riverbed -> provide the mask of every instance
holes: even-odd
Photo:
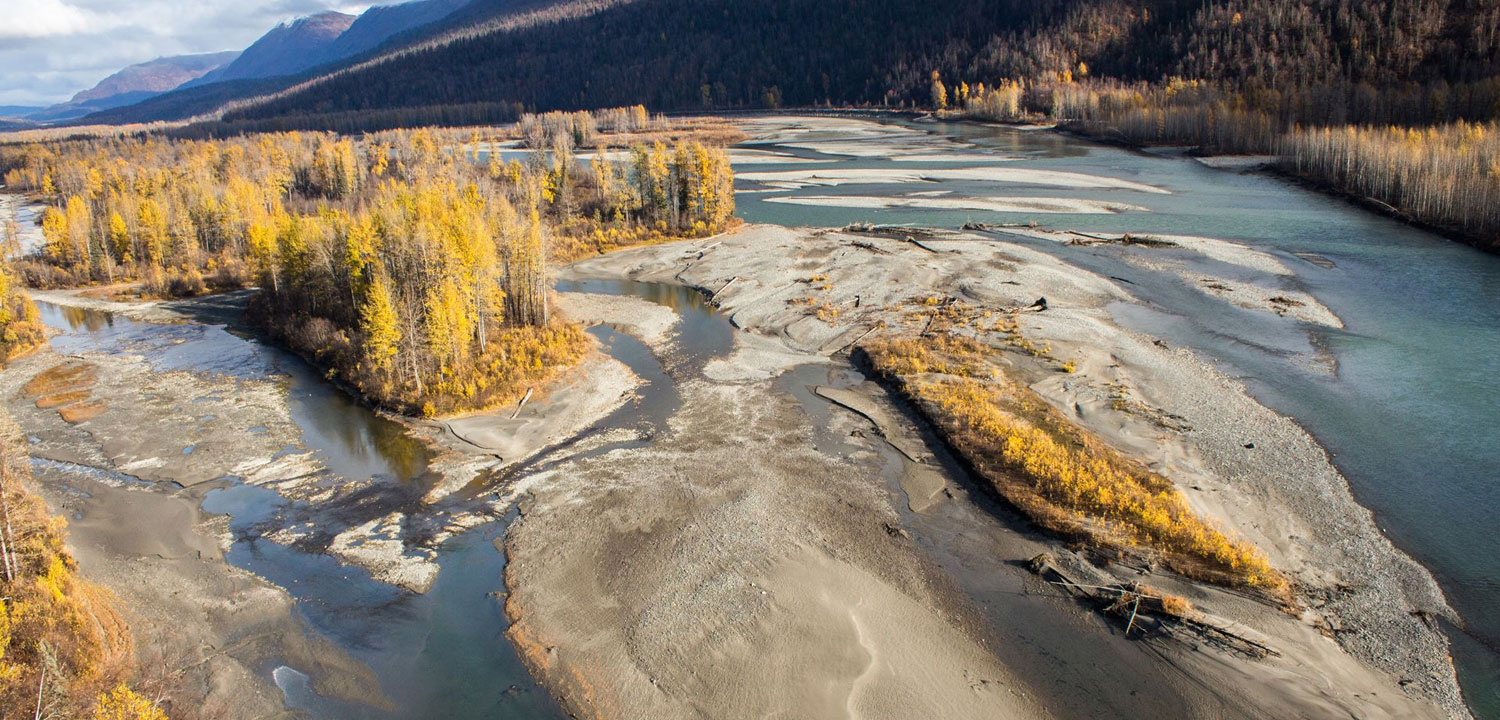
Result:
[[[73,358],[99,364],[101,379],[91,392],[113,406],[85,424],[85,437],[69,439],[44,410],[19,406],[45,478],[80,484],[135,486],[138,508],[156,493],[167,493],[155,503],[188,502],[198,505],[218,538],[209,538],[212,554],[289,598],[296,624],[373,677],[336,676],[283,648],[257,654],[250,669],[259,676],[240,682],[273,684],[284,707],[319,718],[387,718],[437,713],[454,717],[479,717],[495,712],[526,718],[562,717],[549,696],[534,683],[504,635],[508,623],[501,608],[505,557],[498,544],[513,517],[500,506],[471,508],[476,514],[442,542],[418,543],[442,517],[463,514],[461,502],[430,508],[421,501],[440,477],[427,465],[435,452],[405,427],[362,406],[297,357],[207,322],[147,323],[121,314],[42,301],[42,318],[54,332],[49,350],[26,361],[41,365]],[[114,409],[134,400],[112,391],[117,372],[140,372],[166,377],[195,378],[202,386],[177,397],[162,388],[147,388],[144,405]],[[90,523],[95,512],[133,523],[127,509],[84,503],[75,510],[74,523]],[[272,457],[246,460],[261,437],[274,437]],[[190,411],[192,428],[174,428],[169,412]],[[412,593],[404,569],[428,580]],[[154,415],[150,435],[141,436],[140,414]],[[369,561],[360,549],[397,546]],[[252,389],[267,407],[245,405]],[[174,530],[191,537],[200,520]],[[254,481],[235,472],[266,477],[272,482]],[[196,572],[212,577],[211,566]]]
[[[1179,714],[1222,717],[1247,707],[1293,715],[1439,715],[1447,654],[1400,602],[1442,618],[1447,608],[1420,570],[1392,552],[1343,489],[1344,478],[1398,544],[1433,570],[1468,630],[1449,632],[1471,707],[1491,718],[1495,568],[1483,517],[1494,508],[1493,396],[1500,325],[1484,293],[1499,272],[1494,259],[1267,178],[1209,168],[1189,158],[1103,148],[1042,130],[839,118],[762,118],[744,124],[752,139],[735,150],[741,216],[753,223],[834,228],[856,222],[975,229],[963,235],[752,228],[722,239],[629,251],[561,270],[559,302],[597,338],[600,350],[580,371],[524,409],[439,423],[395,422],[355,403],[298,359],[234,331],[234,300],[124,309],[72,295],[43,304],[53,349],[19,362],[6,378],[80,360],[98,364],[110,410],[74,425],[17,394],[9,402],[30,433],[48,487],[84,487],[169,519],[151,497],[177,508],[165,547],[199,553],[205,577],[233,576],[283,609],[279,643],[241,658],[238,672],[285,708],[314,718],[741,714],[853,708],[875,717],[982,715],[1002,706],[1017,717]],[[1021,566],[1034,554],[1071,552],[989,498],[940,449],[924,428],[849,365],[845,350],[920,292],[947,293],[993,309],[1031,302],[1040,291],[1059,309],[1034,327],[1081,361],[1075,377],[1020,357],[1027,382],[1100,433],[1188,481],[1194,506],[1231,521],[1316,585],[1339,569],[1316,567],[1334,556],[1297,545],[1303,514],[1277,519],[1275,503],[1302,497],[1276,481],[1317,488],[1398,592],[1359,630],[1332,596],[1322,612],[1295,619],[1263,604],[1159,576],[1151,581],[1268,632],[1284,655],[1259,662],[1160,638],[1143,642],[1048,589]],[[1135,382],[1132,412],[1111,414],[1093,385]],[[77,495],[68,506],[84,528],[106,526],[107,506]],[[1236,384],[1308,429],[1332,452],[1341,477],[1306,435],[1248,400]],[[886,420],[875,423],[826,397],[853,392]],[[1243,445],[1286,455],[1260,477]],[[1125,232],[1171,241],[1172,246],[1107,243]],[[1242,421],[1257,437],[1214,425],[1214,414]],[[143,436],[139,412],[162,412]],[[1359,645],[1406,636],[1399,649]],[[809,278],[834,273],[826,292]]]
[[[1113,278],[1139,302],[1118,304],[1113,315],[1125,326],[1195,350],[1247,385],[1256,398],[1304,426],[1326,446],[1358,497],[1396,544],[1431,569],[1464,622],[1450,633],[1461,680],[1471,707],[1480,717],[1500,717],[1500,537],[1489,530],[1500,507],[1500,447],[1493,440],[1500,423],[1500,368],[1500,259],[1265,175],[1215,169],[1177,152],[1144,153],[1104,146],[1037,129],[897,120],[830,128],[826,119],[790,133],[774,127],[744,147],[793,157],[795,164],[739,166],[744,193],[738,197],[739,214],[748,221],[795,226],[842,226],[856,221],[954,228],[966,223],[1018,224],[1107,236],[1123,234],[1201,236],[1243,244],[1271,255],[1284,268],[1259,279],[1312,295],[1341,320],[1342,329],[1246,311],[1183,280],[1182,263],[1251,276],[1244,268],[1167,253],[1085,245],[996,230],[996,234]],[[1065,203],[1138,208],[1099,212],[998,211],[967,199],[1051,199],[1052,210]],[[984,182],[980,168],[1004,169],[1010,178]],[[871,198],[899,198],[899,206],[867,208]],[[773,173],[767,180],[746,181],[746,173]],[[968,178],[942,178],[952,170],[968,170]],[[920,207],[938,198],[948,207]]]

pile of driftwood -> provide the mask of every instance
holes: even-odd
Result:
[[[1266,636],[1240,623],[1196,610],[1184,599],[1159,593],[1139,583],[1123,583],[1080,558],[1073,557],[1060,560],[1049,553],[1041,553],[1029,562],[1030,569],[1048,583],[1061,587],[1074,597],[1122,623],[1127,637],[1169,637],[1189,641],[1194,640],[1257,658],[1281,654],[1272,647]]]

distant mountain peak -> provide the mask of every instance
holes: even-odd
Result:
[[[82,103],[132,93],[150,92],[155,93],[166,92],[231,62],[240,54],[232,51],[224,52],[162,57],[129,66],[107,77],[93,87],[75,94],[69,102]]]
[[[233,62],[204,80],[213,81],[268,77],[293,74],[317,64],[321,61],[327,48],[355,22],[357,16],[334,11],[328,11],[281,23],[263,36],[248,48]]]
[[[337,11],[331,10],[296,18],[280,23],[277,29],[287,29],[304,32],[309,32],[325,34],[335,37],[343,33],[359,16],[344,13]]]

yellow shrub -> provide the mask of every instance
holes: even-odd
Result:
[[[47,685],[61,689],[60,700],[49,700],[44,710],[49,717],[85,717],[99,688],[115,684],[127,670],[132,644],[125,624],[114,611],[110,594],[80,577],[64,543],[64,521],[50,517],[42,500],[26,488],[30,481],[25,448],[14,423],[0,411],[0,498],[8,510],[9,532],[15,541],[11,548],[19,562],[13,580],[0,573],[0,709],[35,704],[37,689],[44,667],[48,676]]]
[[[92,720],[167,720],[167,716],[152,703],[122,684],[101,696],[91,717]]]
[[[1232,539],[1190,510],[1185,498],[1167,479],[1144,468],[1065,419],[1028,389],[1003,379],[998,368],[986,360],[988,349],[975,341],[949,336],[917,340],[883,340],[863,348],[875,371],[892,379],[962,454],[1005,497],[1046,528],[1106,544],[1143,546],[1162,550],[1175,568],[1188,574],[1277,590],[1285,585],[1256,547]]]

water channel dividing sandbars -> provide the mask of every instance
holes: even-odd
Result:
[[[744,203],[745,216],[804,226],[881,211],[877,224],[795,229],[756,224],[717,238],[621,251],[559,270],[559,306],[592,329],[598,354],[523,407],[449,420],[393,422],[354,403],[297,359],[214,325],[193,302],[127,308],[57,293],[45,316],[63,334],[4,374],[8,402],[32,436],[38,471],[79,519],[81,540],[136,548],[132,561],[170,580],[189,562],[197,579],[275,618],[275,632],[215,668],[268,693],[245,708],[294,707],[315,717],[504,716],[735,716],[801,712],[891,717],[1250,716],[1434,716],[1461,713],[1445,637],[1427,621],[1456,618],[1429,573],[1391,546],[1312,435],[1250,397],[1294,370],[1289,386],[1356,381],[1367,367],[1347,348],[1368,325],[1335,277],[1371,260],[1313,242],[1325,267],[1281,247],[1226,240],[1183,208],[1200,186],[1247,194],[1238,176],[1147,158],[1114,175],[1095,149],[1031,150],[997,129],[939,133],[857,119],[748,120],[754,165],[797,157],[797,170],[741,173],[775,192]],[[852,364],[849,352],[874,334],[953,332],[984,333],[1002,346],[999,363],[1063,416],[1172,480],[1196,510],[1261,548],[1298,585],[1291,610],[1128,561],[1109,562],[1041,531],[987,491],[925,421]],[[1101,612],[1059,590],[1056,567],[1076,587],[1081,578],[1178,597],[1269,652],[1247,652]],[[135,546],[107,529],[94,493],[168,531]],[[79,359],[97,368],[93,381],[21,394],[20,385]],[[234,627],[188,623],[182,635],[234,648]],[[909,167],[1000,152],[1007,145],[1006,167]],[[98,398],[104,409],[70,423],[57,409]],[[1011,228],[1031,213],[1058,215],[1065,227]],[[957,233],[969,211],[998,227]],[[1019,184],[1051,188],[1035,199],[1006,193]],[[889,186],[913,183],[941,189],[893,196]],[[826,183],[852,188],[839,196],[802,194]],[[1025,563],[1044,555],[1055,570],[1034,576]],[[1118,243],[1126,230],[1167,244]],[[103,307],[177,324],[148,324]],[[139,411],[159,419],[142,434]]]

